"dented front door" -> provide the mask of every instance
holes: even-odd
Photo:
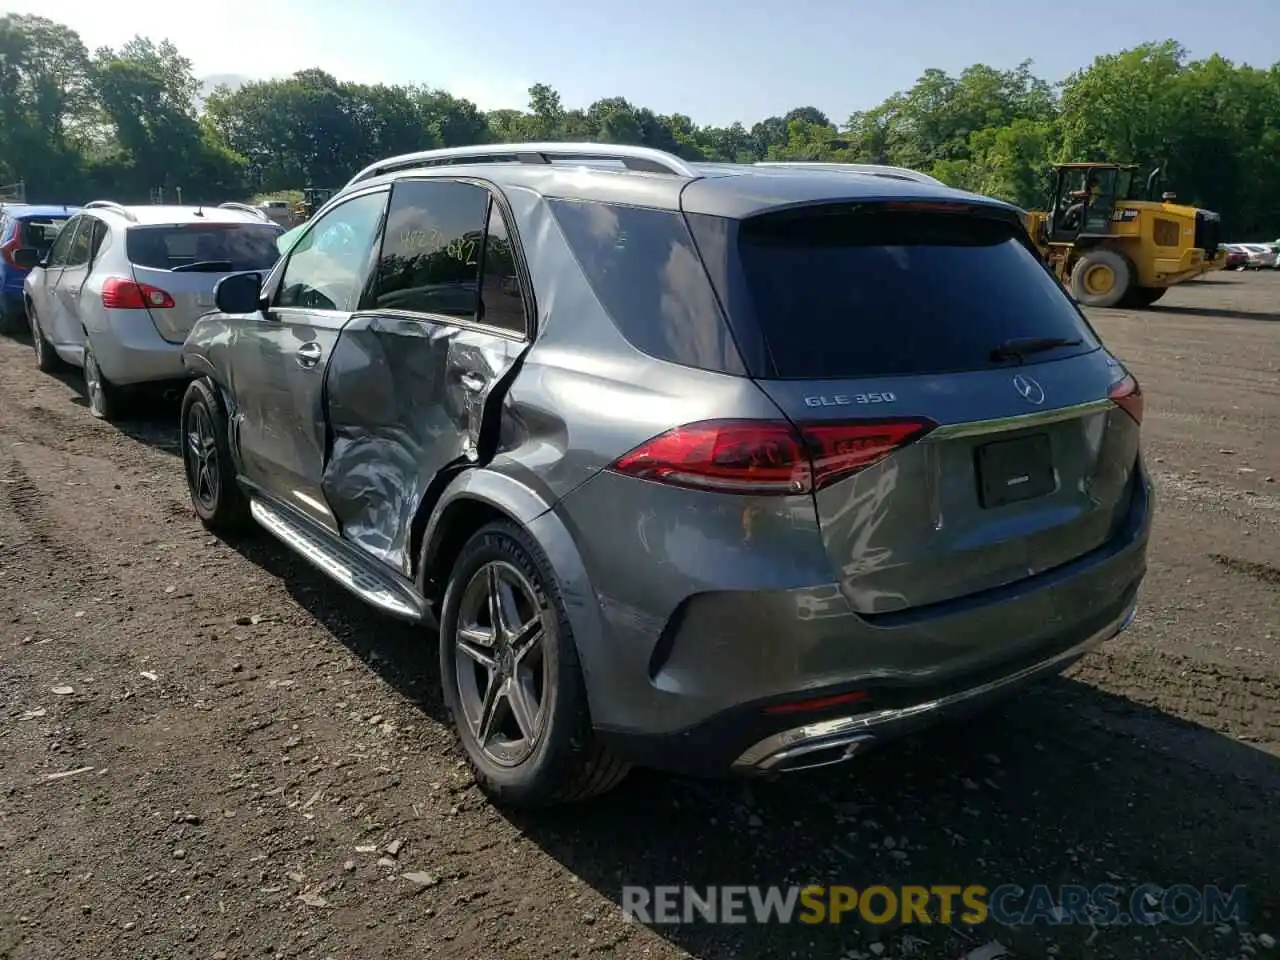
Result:
[[[331,444],[323,482],[324,493],[345,538],[402,573],[412,570],[411,533],[414,517],[433,481],[443,472],[487,457],[498,417],[485,415],[500,398],[508,375],[527,346],[524,300],[501,211],[486,187],[468,182],[431,179],[401,181],[393,189],[380,263],[365,305],[344,329],[331,357],[327,386],[327,409]]]

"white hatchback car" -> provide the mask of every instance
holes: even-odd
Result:
[[[83,368],[89,409],[95,416],[109,420],[120,413],[126,387],[189,378],[179,355],[186,336],[198,317],[214,308],[213,293],[217,281],[232,273],[270,270],[278,258],[276,239],[285,231],[256,208],[243,203],[214,206],[125,206],[107,201],[93,201],[67,222],[43,259],[33,250],[14,251],[15,260],[32,268],[24,283],[24,298],[38,367],[50,372],[63,363]]]

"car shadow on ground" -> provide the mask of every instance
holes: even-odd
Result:
[[[1141,884],[1246,887],[1246,917],[1261,930],[1280,928],[1280,880],[1272,853],[1280,844],[1273,799],[1280,794],[1280,760],[1206,729],[1063,676],[1043,683],[960,725],[931,730],[873,751],[849,764],[772,781],[696,780],[637,770],[614,792],[589,803],[554,811],[505,814],[513,825],[621,912],[626,903],[623,887],[826,884],[831,885],[1018,885],[1116,884],[1121,906]],[[981,926],[876,924],[848,915],[838,924],[649,924],[650,928],[695,958],[876,956],[872,944],[883,943],[883,956],[956,957],[996,939],[1021,956],[1046,956],[1047,945],[1058,944],[1063,956],[1201,957],[1221,955],[1225,927],[1216,924],[1092,929],[1089,925],[1008,927],[989,920]],[[293,598],[370,669],[436,723],[448,722],[439,694],[434,637],[369,610],[263,532],[226,540],[242,556],[281,579]],[[591,937],[594,918],[583,914],[583,941]]]
[[[229,546],[254,565],[279,578],[291,597],[369,668],[379,674],[383,680],[433,720],[443,723],[449,719],[439,694],[435,634],[424,627],[406,623],[378,613],[316,570],[306,561],[262,530],[252,529],[247,532],[219,537]]]
[[[132,439],[158,450],[177,456],[181,454],[181,442],[179,425],[182,393],[186,383],[151,386],[129,390],[125,395],[124,405],[118,417],[111,422],[110,426]],[[74,392],[70,402],[81,409],[83,416],[89,416],[84,380],[81,370],[64,365],[50,374]]]
[[[1150,313],[1199,317],[1204,316],[1226,319],[1236,319],[1256,321],[1280,321],[1280,311],[1263,312],[1259,311],[1250,311],[1220,308],[1182,306],[1155,304],[1147,308]]]

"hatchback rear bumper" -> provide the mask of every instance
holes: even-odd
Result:
[[[188,379],[190,374],[181,361],[182,344],[169,342],[162,338],[146,311],[120,311],[111,311],[105,330],[90,332],[90,338],[94,354],[103,375],[113,383],[121,386],[163,381]]]

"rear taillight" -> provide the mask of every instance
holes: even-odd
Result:
[[[0,256],[6,265],[13,268],[22,269],[13,259],[13,252],[21,247],[21,240],[16,236],[0,246]]]
[[[884,420],[793,425],[787,421],[704,421],[675,428],[638,446],[615,462],[611,468],[618,473],[667,484],[721,492],[762,495],[807,493],[824,487],[868,467],[927,433],[935,424],[923,419]]]
[[[1112,385],[1108,392],[1108,398],[1127,413],[1137,424],[1142,422],[1144,407],[1143,395],[1138,381],[1131,375],[1126,375],[1123,379]]]
[[[104,307],[119,309],[163,309],[175,307],[175,302],[169,293],[155,286],[118,277],[110,277],[104,281],[102,289],[102,302]]]

